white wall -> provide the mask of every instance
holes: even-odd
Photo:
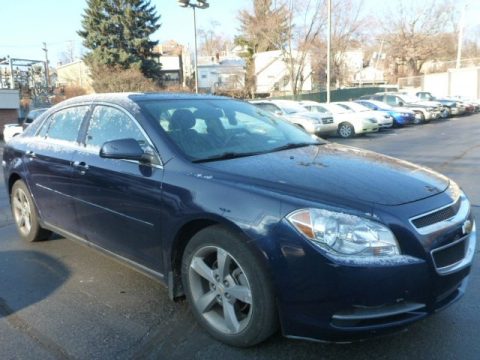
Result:
[[[480,99],[480,67],[470,67],[472,68],[449,69],[448,72],[442,73],[424,75],[423,90],[428,91],[437,96],[454,96],[461,95],[469,98]]]
[[[0,109],[19,109],[20,105],[19,91],[17,90],[13,90],[1,89],[0,92]]]
[[[423,86],[423,90],[430,92],[436,96],[448,96],[449,88],[449,73],[437,73],[435,74],[429,74],[424,76]]]
[[[480,68],[476,67],[476,68],[451,69],[448,71],[450,76],[450,84],[449,95],[456,96],[454,95],[459,95],[475,99],[480,98],[479,86],[480,78]]]
[[[255,62],[256,84],[256,93],[270,93],[275,91],[275,84],[278,84],[278,91],[290,93],[291,91],[291,87],[287,65],[284,60],[281,49],[273,51],[257,53],[254,60]],[[310,59],[307,55],[306,63],[303,72],[303,76],[305,80],[302,89],[304,91],[311,91],[312,87],[311,74],[311,66]],[[296,56],[296,52],[293,52],[292,56]]]
[[[161,70],[164,71],[176,71],[180,70],[180,60],[178,56],[161,56],[160,58]]]

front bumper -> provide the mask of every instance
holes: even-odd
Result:
[[[413,114],[409,115],[400,115],[394,116],[394,118],[397,124],[402,125],[409,125],[414,123],[415,119],[415,115]]]
[[[451,107],[451,114],[457,116],[457,115],[461,115],[465,113],[466,112],[465,107],[461,106]]]
[[[354,125],[355,131],[356,134],[369,133],[374,132],[378,132],[379,128],[379,124],[377,123],[373,123],[368,121],[364,121],[360,124],[356,124]]]
[[[383,119],[380,123],[379,121],[379,126],[381,129],[390,128],[393,126],[393,119],[391,116],[390,118],[386,119],[388,118]]]
[[[323,341],[342,342],[357,340],[397,331],[414,322],[445,308],[461,298],[465,291],[476,245],[476,230],[463,236],[465,243],[465,257],[448,271],[442,273],[442,267],[435,264],[434,252],[454,242],[449,240],[458,235],[462,230],[462,224],[456,224],[447,229],[436,230],[434,234],[424,235],[416,234],[415,244],[403,246],[400,237],[404,234],[406,241],[410,235],[397,229],[395,233],[401,244],[403,255],[385,260],[371,261],[363,261],[346,257],[333,257],[321,251],[313,244],[295,239],[287,235],[289,225],[285,223],[279,233],[280,256],[283,260],[280,273],[279,309],[283,332],[286,337],[314,339]],[[467,219],[474,221],[469,210]]]

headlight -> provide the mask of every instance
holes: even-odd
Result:
[[[385,226],[379,223],[357,216],[343,213],[320,209],[301,209],[292,213],[287,216],[287,220],[302,234],[318,246],[336,255],[349,255],[365,257],[373,257],[399,255],[400,253],[399,247],[396,239],[392,232]]]

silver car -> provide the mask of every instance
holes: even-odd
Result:
[[[256,100],[251,102],[251,103],[262,109],[270,112],[282,117],[312,134],[319,135],[325,135],[336,131],[337,127],[334,121],[332,114],[328,113],[312,113],[294,101],[288,100]]]

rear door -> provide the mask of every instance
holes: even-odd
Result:
[[[83,147],[77,151],[73,159],[73,177],[75,208],[78,215],[82,233],[81,236],[93,243],[122,257],[161,272],[162,258],[159,222],[161,215],[161,188],[163,169],[151,142],[134,117],[124,109],[116,106],[103,104],[94,106],[87,128]],[[143,164],[136,161],[108,159],[99,157],[100,149],[104,142],[127,138],[132,138],[138,141],[143,148],[154,153],[156,160],[154,164]]]
[[[74,152],[79,148],[78,138],[82,123],[89,109],[89,105],[84,105],[66,108],[53,113],[43,124],[34,137],[27,143],[25,155],[25,162],[27,169],[27,182],[34,197],[42,220],[52,225],[73,233],[77,233],[76,215],[73,207],[71,182],[72,178],[72,169],[71,165]]]

